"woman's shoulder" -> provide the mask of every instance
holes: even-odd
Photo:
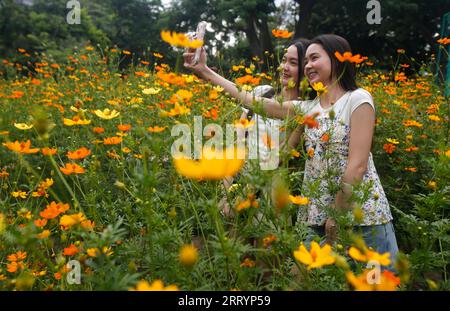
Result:
[[[371,103],[373,102],[373,98],[370,92],[369,92],[363,88],[358,88],[355,90],[351,91],[350,95],[351,95],[352,100],[353,100],[357,101],[366,99],[370,101],[369,103]]]

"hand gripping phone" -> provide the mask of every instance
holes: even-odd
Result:
[[[198,24],[196,32],[193,39],[204,41],[204,39],[206,28],[207,23],[204,21],[202,21]],[[193,65],[197,65],[199,61],[202,47],[195,49],[195,53],[193,61]]]

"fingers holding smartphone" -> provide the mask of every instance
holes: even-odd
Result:
[[[183,55],[184,61],[184,65],[185,67],[194,71],[198,73],[202,73],[206,68],[206,58],[207,60],[206,52],[204,47],[201,47],[198,62],[195,62],[195,57],[196,51],[191,49],[187,50]]]

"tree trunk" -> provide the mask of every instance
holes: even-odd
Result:
[[[263,54],[266,50],[270,54],[274,53],[273,52],[273,45],[271,35],[271,33],[268,26],[267,17],[265,17],[261,20],[260,27],[260,35],[262,51]]]
[[[246,26],[245,30],[246,36],[250,46],[251,51],[253,56],[257,56],[261,58],[262,54],[261,43],[258,37],[255,26],[254,17],[253,17],[246,19]]]
[[[294,38],[298,38],[302,37],[304,38],[308,38],[310,37],[310,33],[309,24],[312,13],[312,11],[313,7],[316,2],[315,0],[295,0],[299,5],[298,16],[298,20],[295,26],[295,31]]]

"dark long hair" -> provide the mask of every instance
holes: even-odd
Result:
[[[336,51],[342,54],[345,52],[351,52],[351,47],[347,40],[340,36],[333,34],[324,34],[317,36],[310,41],[310,44],[320,44],[326,52],[330,58],[331,62],[331,73],[332,77],[340,78],[338,82],[341,87],[346,91],[354,90],[358,88],[356,82],[356,69],[354,63],[349,63],[347,62],[343,63],[338,61],[335,55]]]
[[[293,45],[297,48],[298,64],[299,69],[298,70],[298,75],[297,79],[296,88],[299,89],[300,82],[303,80],[304,74],[304,69],[303,71],[304,63],[304,59],[306,51],[311,41],[305,38],[299,38],[294,40],[289,44],[288,43],[288,47]]]

